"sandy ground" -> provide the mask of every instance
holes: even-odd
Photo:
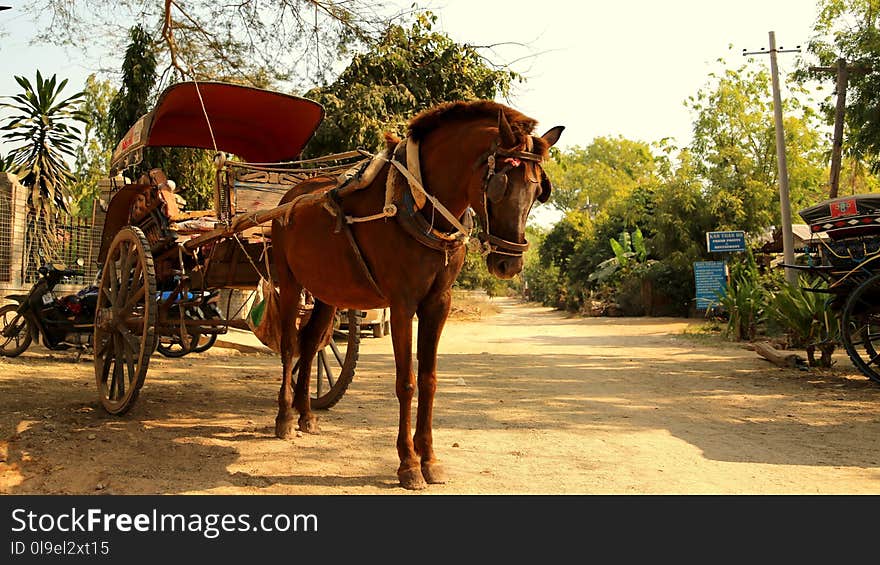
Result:
[[[449,322],[440,345],[440,379],[435,409],[435,447],[449,474],[449,482],[421,492],[430,494],[529,493],[625,494],[630,493],[880,493],[880,387],[856,373],[842,355],[836,370],[823,373],[778,369],[738,345],[681,334],[694,320],[631,318],[577,318],[534,305],[501,300],[498,314],[482,320]],[[136,406],[123,418],[105,415],[97,402],[91,362],[34,347],[18,359],[0,359],[0,493],[175,493],[408,494],[397,486],[395,440],[397,415],[390,339],[363,338],[355,381],[338,406],[320,414],[321,433],[282,441],[272,436],[280,366],[277,357],[219,348],[178,360],[155,357]]]

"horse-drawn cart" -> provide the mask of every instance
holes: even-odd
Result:
[[[131,408],[144,381],[150,358],[160,343],[178,356],[199,348],[199,339],[217,337],[243,321],[230,309],[204,308],[204,298],[216,295],[218,289],[254,290],[261,286],[275,291],[271,241],[266,223],[283,215],[290,206],[276,206],[285,193],[307,177],[337,175],[364,160],[364,154],[353,152],[311,161],[294,161],[323,119],[323,107],[310,100],[232,84],[187,82],[174,85],[162,94],[153,110],[136,122],[115,150],[111,165],[111,177],[142,161],[147,147],[187,147],[214,150],[216,175],[213,210],[183,211],[171,183],[159,168],[111,191],[98,259],[102,266],[94,334],[96,380],[103,406],[114,415]],[[359,343],[358,319],[354,310],[345,311],[347,331],[338,330],[318,353],[311,381],[313,408],[328,408],[337,402],[353,378]],[[305,294],[301,303],[306,319],[310,302]]]
[[[113,163],[118,170],[135,161],[146,146],[177,145],[214,149],[217,175],[213,212],[179,213],[160,170],[117,192],[112,198],[100,257],[104,262],[94,336],[96,376],[103,404],[116,414],[130,407],[143,381],[152,349],[158,338],[176,339],[182,348],[198,342],[191,336],[223,331],[230,321],[187,317],[181,303],[212,289],[267,287],[270,298],[277,282],[282,375],[275,426],[276,437],[289,439],[296,424],[304,434],[318,431],[312,408],[331,405],[348,386],[357,352],[357,318],[349,309],[345,352],[331,340],[337,308],[389,308],[395,364],[395,393],[400,407],[397,446],[400,484],[413,490],[446,480],[432,448],[432,420],[439,338],[451,307],[451,287],[463,266],[475,216],[482,226],[478,236],[489,272],[506,279],[522,271],[526,249],[525,222],[534,203],[548,200],[553,187],[540,165],[562,133],[562,125],[533,136],[536,120],[491,100],[449,102],[424,110],[409,121],[407,137],[386,136],[385,149],[374,156],[358,151],[307,161],[294,161],[323,118],[320,106],[308,100],[231,85],[183,83],[165,91],[158,104],[119,145]],[[414,316],[417,320],[417,372],[413,364]],[[412,434],[412,400],[418,386],[418,409]],[[186,233],[192,220],[204,224],[204,232]],[[341,373],[327,374],[332,358],[341,363]],[[229,158],[220,148],[244,160]]]
[[[828,200],[800,211],[800,215],[809,225],[813,235],[811,252],[807,256],[809,264],[800,268],[817,274],[828,282],[827,292],[831,294],[830,305],[840,315],[840,338],[852,362],[867,377],[880,383],[880,194],[864,194]]]

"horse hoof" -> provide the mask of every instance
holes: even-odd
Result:
[[[318,434],[319,430],[317,422],[317,417],[311,414],[308,416],[300,416],[298,423],[300,432],[301,430],[303,433]]]
[[[447,482],[446,474],[441,465],[437,463],[432,463],[428,464],[422,464],[421,469],[422,475],[428,484],[443,484]]]
[[[407,469],[397,472],[400,484],[402,487],[408,490],[422,490],[427,488],[427,484],[424,479],[420,468],[416,467],[416,468]]]
[[[293,418],[285,419],[276,419],[275,430],[275,435],[280,439],[287,439],[294,434],[293,423]]]

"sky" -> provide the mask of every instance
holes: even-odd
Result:
[[[493,56],[503,62],[525,57],[513,66],[527,77],[527,83],[515,85],[511,105],[538,120],[540,129],[562,124],[567,127],[559,146],[587,145],[595,136],[621,136],[650,142],[671,136],[683,144],[690,140],[691,116],[682,103],[707,83],[708,74],[723,67],[716,61],[720,57],[737,66],[747,62],[741,49],[755,50],[768,46],[768,31],[775,30],[778,45],[788,48],[806,44],[816,12],[814,0],[662,0],[544,0],[433,0],[424,4],[438,16],[439,27],[457,41],[478,45],[518,42],[529,47],[500,47]],[[36,70],[69,78],[72,93],[99,64],[74,50],[28,44],[32,32],[27,17],[16,13],[14,0],[0,2],[14,8],[0,13],[0,27],[9,33],[0,40],[0,95],[14,94],[18,89],[12,75],[34,76]],[[780,71],[792,70],[797,54],[779,55]],[[756,57],[750,65],[769,65],[769,57]]]
[[[566,125],[559,147],[586,146],[597,136],[619,136],[649,142],[671,137],[681,146],[690,142],[692,117],[683,102],[707,84],[709,73],[725,68],[717,59],[724,58],[729,66],[770,64],[767,55],[748,60],[741,52],[768,46],[768,31],[775,31],[778,47],[806,46],[816,14],[815,0],[543,0],[432,0],[420,3],[438,15],[438,27],[458,42],[479,45],[519,43],[498,47],[491,57],[498,62],[518,61],[512,67],[526,76],[527,82],[516,85],[508,104],[539,121],[539,134],[556,125]],[[82,86],[91,71],[108,60],[89,60],[75,50],[28,44],[32,32],[28,20],[14,9],[0,12],[0,28],[8,33],[0,41],[0,97],[19,91],[12,75],[34,76],[36,69],[70,79],[69,93]],[[798,54],[779,54],[780,73],[794,70]],[[19,2],[3,0],[0,4],[16,6]],[[399,1],[400,6],[409,7],[410,1]]]
[[[813,0],[700,0],[600,0],[525,2],[518,0],[473,2],[450,0],[436,9],[443,27],[457,41],[478,44],[512,41],[528,42],[538,54],[523,70],[529,81],[517,89],[512,106],[540,121],[539,128],[566,125],[561,146],[585,145],[598,136],[621,136],[651,142],[673,136],[681,145],[690,140],[692,117],[682,102],[706,85],[709,73],[725,67],[716,61],[722,57],[730,65],[769,65],[769,56],[755,57],[750,64],[741,50],[753,51],[768,46],[768,31],[775,31],[778,47],[806,46],[817,10]],[[780,54],[779,59],[780,72],[793,70],[798,54]],[[518,49],[519,57],[528,52]]]

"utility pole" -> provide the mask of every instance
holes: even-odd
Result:
[[[809,70],[813,72],[836,73],[836,88],[837,102],[836,102],[830,177],[829,184],[829,199],[837,198],[839,194],[839,181],[841,166],[844,122],[846,103],[846,95],[850,73],[857,73],[866,72],[864,66],[848,66],[845,59],[839,58],[834,66],[828,67],[810,67]]]
[[[800,52],[800,45],[795,49],[785,50],[781,48],[777,51],[774,31],[769,31],[769,50],[762,49],[757,52],[749,52],[743,51],[743,55],[770,54],[776,140],[780,202],[785,270],[785,277],[788,282],[793,285],[797,283],[798,276],[796,271],[787,266],[794,265],[794,258],[793,239],[786,154],[780,90],[779,85],[777,61],[776,53]]]

